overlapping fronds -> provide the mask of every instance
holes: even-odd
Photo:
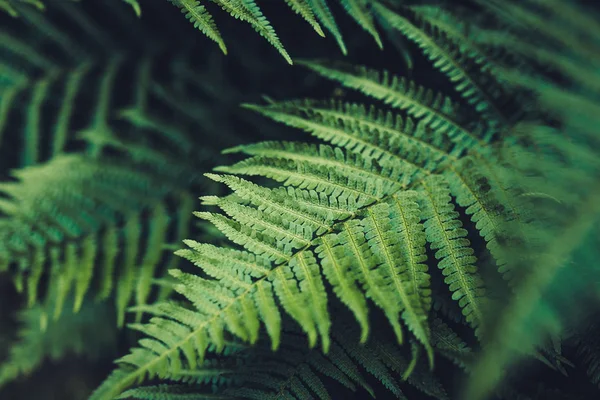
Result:
[[[360,326],[360,341],[365,342],[370,336],[370,308],[379,307],[391,326],[398,343],[404,343],[407,329],[417,353],[424,348],[429,365],[433,365],[434,341],[430,319],[432,266],[442,271],[446,290],[478,337],[485,338],[486,291],[471,238],[480,236],[501,270],[510,258],[507,249],[516,228],[526,228],[528,221],[519,218],[529,205],[518,197],[520,180],[497,163],[496,139],[508,134],[501,124],[490,124],[485,129],[469,127],[465,122],[478,106],[469,100],[456,104],[447,97],[403,79],[361,68],[318,62],[303,62],[308,68],[388,105],[372,105],[302,100],[249,107],[271,118],[313,134],[321,143],[269,142],[236,147],[228,152],[246,153],[249,157],[233,165],[220,167],[206,177],[230,187],[232,196],[203,196],[204,204],[216,207],[222,212],[197,212],[196,216],[211,223],[234,244],[230,249],[187,240],[188,249],[176,252],[201,268],[198,274],[172,270],[179,283],[174,289],[193,303],[194,311],[171,304],[162,305],[161,317],[136,328],[150,336],[122,360],[123,368],[107,381],[93,399],[111,398],[135,383],[153,377],[168,378],[197,365],[211,343],[221,349],[230,335],[252,344],[258,341],[262,322],[275,350],[282,345],[281,333],[283,316],[291,317],[305,333],[312,348],[319,340],[324,353],[331,349],[332,303],[339,301],[351,311]],[[239,175],[269,178],[282,186],[260,185]],[[474,227],[464,227],[464,215],[471,217]],[[427,247],[433,250],[435,260],[427,258]],[[464,54],[451,53],[448,57],[460,57]],[[329,297],[327,286],[337,299]]]
[[[194,370],[183,370],[169,378],[171,383],[133,389],[123,393],[119,398],[156,399],[163,398],[176,398],[180,395],[200,399],[273,399],[277,398],[304,399],[310,398],[331,399],[341,395],[340,391],[333,393],[327,387],[327,379],[339,382],[342,391],[355,392],[376,395],[363,373],[368,373],[382,384],[394,397],[402,399],[406,397],[402,389],[411,386],[433,398],[444,400],[448,398],[444,388],[431,371],[423,366],[415,366],[394,342],[380,333],[367,344],[359,344],[359,331],[342,323],[334,329],[330,351],[326,355],[315,349],[306,351],[306,344],[298,331],[286,322],[282,335],[282,344],[277,352],[271,352],[269,343],[262,340],[250,347],[239,343],[228,343],[224,350],[226,355],[216,359],[209,353],[203,365]],[[408,377],[406,382],[399,381],[401,376]]]
[[[76,311],[92,291],[102,299],[115,292],[119,323],[123,323],[125,307],[134,300],[133,312],[153,315],[147,323],[130,325],[145,336],[91,398],[175,399],[180,398],[330,398],[319,373],[349,388],[370,391],[356,364],[379,379],[392,394],[403,399],[402,388],[392,371],[434,398],[448,397],[430,373],[436,352],[475,375],[489,373],[468,399],[491,392],[511,358],[500,352],[519,343],[519,354],[536,354],[538,331],[557,333],[558,322],[534,301],[597,219],[597,159],[592,149],[597,143],[597,105],[596,83],[565,92],[564,88],[505,68],[484,57],[485,45],[501,46],[512,41],[490,33],[477,40],[459,25],[454,31],[442,23],[447,16],[400,7],[392,12],[393,1],[339,0],[341,5],[382,45],[374,23],[378,20],[416,44],[453,90],[444,93],[391,72],[323,61],[299,62],[309,70],[368,97],[364,102],[304,99],[245,106],[267,117],[313,136],[304,142],[272,141],[234,147],[226,152],[245,156],[241,161],[218,168],[206,177],[231,191],[228,195],[201,197],[208,209],[194,214],[224,237],[222,246],[190,240],[176,254],[192,262],[198,269],[170,269],[176,291],[187,301],[146,305],[152,280],[173,242],[181,238],[191,212],[187,189],[196,172],[190,138],[148,108],[148,102],[157,100],[193,125],[203,118],[152,79],[152,56],[136,64],[135,72],[123,72],[124,57],[114,56],[101,63],[77,56],[76,69],[65,70],[16,40],[0,49],[30,62],[41,74],[23,74],[14,65],[0,65],[0,134],[15,131],[15,119],[24,116],[22,169],[15,171],[16,181],[1,184],[0,268],[13,271],[18,287],[27,289],[30,304],[43,297],[57,318],[71,295]],[[290,62],[292,61],[255,0],[214,0],[225,12],[248,23]],[[345,52],[342,36],[325,0],[286,0],[287,5],[321,34],[329,30]],[[520,115],[511,109],[520,104],[505,93],[515,82],[542,96],[544,117],[556,126],[513,125]],[[210,12],[210,3],[189,0],[170,0],[194,25],[227,51]],[[469,326],[485,351],[482,365],[473,364],[473,352],[432,310],[432,302]],[[556,60],[550,69],[573,84],[598,74],[594,64],[578,67]],[[488,286],[494,266],[510,284],[504,291],[518,294],[504,309]],[[136,81],[126,103],[115,106],[112,91],[121,78]],[[515,16],[528,24],[543,22],[521,5]],[[78,97],[94,105],[85,115],[72,111]],[[126,389],[154,377],[174,384]],[[63,154],[71,139],[88,150],[79,154]],[[339,315],[347,311],[357,324],[340,328]],[[589,46],[589,33],[581,34],[584,43],[572,49],[580,57]],[[387,319],[391,333],[374,327],[373,318]],[[550,58],[540,50],[526,55],[539,63]],[[179,88],[185,67],[179,65],[172,87]],[[559,93],[569,100],[564,108],[550,95]],[[53,143],[49,154],[39,154],[40,143]],[[56,101],[54,88],[60,88],[68,101]],[[555,40],[574,41],[561,30]],[[586,357],[595,377],[595,357]],[[524,339],[522,326],[533,327]],[[528,52],[524,41],[516,51]],[[79,52],[63,44],[68,54]],[[83,82],[96,82],[89,91]]]
[[[292,64],[292,59],[284,47],[272,26],[272,22],[263,14],[260,6],[263,1],[249,0],[210,0],[215,6],[221,8],[231,16],[251,25],[255,31],[267,40],[284,58],[288,63]],[[285,2],[295,13],[309,24],[319,36],[325,36],[323,28],[330,32],[337,41],[342,52],[346,54],[347,50],[341,33],[327,0],[285,0]],[[223,53],[227,54],[227,47],[210,11],[211,6],[198,0],[167,0],[173,5],[177,7],[194,26],[210,39],[217,43]],[[379,47],[383,47],[382,40],[377,30],[374,17],[371,11],[371,1],[361,0],[334,0],[339,3],[356,22],[373,37]],[[45,6],[43,0],[29,0],[25,2],[18,0],[1,0],[0,8],[16,18],[22,11],[25,5],[16,6],[20,3],[27,3],[36,7],[40,10],[44,10]],[[137,16],[141,16],[143,7],[137,0],[122,0],[131,6]]]
[[[3,183],[0,188],[5,196],[0,207],[3,214],[0,224],[1,249],[0,256],[3,271],[13,264],[16,285],[19,289],[26,288],[30,306],[38,300],[40,289],[54,306],[53,316],[58,319],[68,294],[72,289],[75,299],[73,307],[77,312],[96,275],[98,299],[107,299],[116,290],[115,302],[119,311],[119,325],[123,322],[125,308],[134,296],[137,303],[144,304],[149,294],[151,282],[163,257],[163,245],[176,240],[187,232],[191,200],[186,193],[182,175],[190,170],[182,168],[177,169],[172,159],[146,159],[144,162],[169,164],[170,169],[155,173],[137,168],[108,159],[98,161],[79,154],[55,156],[50,162],[15,171],[14,175],[20,181]],[[180,208],[176,218],[172,218],[167,203],[169,196]],[[148,222],[144,222],[143,214],[149,214]],[[147,232],[147,239],[141,239],[142,232]],[[40,288],[41,282],[47,282],[46,287]]]
[[[587,315],[585,305],[591,303],[586,294],[594,292],[599,273],[595,263],[589,264],[589,259],[579,257],[579,253],[590,253],[597,257],[597,226],[600,215],[598,144],[599,106],[598,88],[600,81],[598,72],[600,29],[594,10],[583,9],[579,2],[545,1],[501,2],[493,0],[480,3],[490,8],[502,22],[512,27],[512,32],[490,31],[478,39],[483,43],[502,47],[547,66],[545,73],[535,74],[507,67],[500,71],[505,80],[535,93],[539,100],[539,106],[552,118],[559,122],[560,128],[528,127],[530,137],[525,150],[519,153],[542,153],[547,156],[536,164],[523,165],[533,182],[531,192],[524,195],[538,198],[539,205],[554,204],[559,211],[551,214],[558,229],[550,231],[553,236],[544,240],[547,244],[530,264],[531,274],[516,287],[514,296],[500,317],[490,345],[482,355],[466,390],[467,398],[481,399],[494,390],[504,377],[504,371],[509,370],[527,351],[540,343],[548,335],[559,335],[569,327],[564,324],[577,325],[578,315]],[[588,359],[592,378],[594,375],[593,356]],[[593,341],[589,341],[590,348],[594,347]]]
[[[291,64],[292,60],[277,36],[268,19],[262,13],[259,7],[262,1],[248,0],[211,0],[217,5],[234,17],[247,22],[277,50]],[[286,4],[296,13],[312,26],[318,35],[325,36],[321,25],[331,33],[337,41],[343,53],[347,52],[342,35],[326,0],[285,0]],[[206,8],[199,1],[185,0],[169,0],[183,11],[194,25],[210,38],[218,43],[224,53],[226,53],[226,48],[222,38]],[[351,17],[366,31],[374,38],[379,47],[384,46],[375,25],[374,17],[370,11],[371,2],[363,0],[339,0],[339,2]]]
[[[190,91],[189,79],[165,75],[159,51],[146,51],[136,60],[126,57],[117,46],[112,52],[103,47],[81,46],[79,41],[54,25],[52,20],[25,9],[21,18],[4,30],[0,51],[8,69],[22,72],[19,78],[7,83],[0,94],[0,142],[3,168],[21,167],[13,171],[13,179],[2,183],[0,222],[0,271],[10,270],[18,289],[26,291],[30,307],[40,300],[51,305],[53,319],[59,318],[69,292],[75,298],[74,309],[78,309],[87,294],[103,301],[113,296],[118,312],[118,324],[123,325],[125,308],[132,302],[143,305],[149,298],[152,279],[163,271],[158,267],[173,267],[176,262],[165,249],[186,237],[190,223],[191,201],[188,192],[194,182],[195,168],[210,157],[198,146],[192,159],[190,151],[197,144],[189,133],[203,130],[208,122],[189,110],[198,106],[196,97],[185,97]],[[19,29],[32,23],[31,36],[48,44],[55,51],[38,50],[20,39]],[[101,44],[109,36],[91,23],[84,28]],[[59,10],[67,18],[75,19],[84,13],[70,5],[60,5]],[[186,54],[182,53],[170,61],[183,71],[188,67]],[[177,86],[166,91],[164,79]],[[75,28],[82,22],[74,20]]]

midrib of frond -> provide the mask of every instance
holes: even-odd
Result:
[[[286,213],[294,215],[297,219],[303,220],[315,226],[320,226],[322,230],[327,230],[331,227],[318,219],[297,211],[293,208],[284,206],[279,202],[271,200],[268,195],[263,195],[258,191],[254,192],[250,192],[249,196],[258,196],[263,203],[271,207],[280,211],[284,214]],[[229,186],[229,182],[222,179],[219,175],[213,174],[206,174],[206,176],[219,182],[222,182]],[[327,211],[331,211],[331,208],[324,206],[320,206],[311,203],[309,207],[319,208]],[[230,185],[237,190],[244,190],[248,192],[250,191],[240,185]],[[303,202],[302,200],[298,200],[296,201]],[[355,214],[350,213],[351,215]]]
[[[461,283],[461,287],[467,289],[467,290],[464,290],[465,294],[473,308],[473,312],[476,314],[478,323],[484,320],[484,315],[482,311],[479,307],[479,303],[470,290],[468,290],[469,287],[464,271],[460,268],[456,268]],[[431,191],[427,188],[424,193],[430,198],[429,202],[434,211],[434,215],[439,225],[443,227],[443,223],[440,217],[441,214],[435,202],[430,195]],[[459,266],[460,264],[456,253],[450,248],[448,252],[452,258],[454,266]],[[444,240],[448,243],[451,243],[452,239],[448,235],[446,229],[440,229],[444,236]],[[422,181],[421,184],[426,187],[427,185],[426,181]]]
[[[371,198],[373,201],[379,199],[375,196],[348,186],[343,186],[329,180],[330,179],[322,178],[317,176],[289,170],[285,170],[285,175],[298,178],[303,181],[313,182],[317,186],[327,186],[335,188],[342,192],[354,192],[358,197],[365,196]],[[280,169],[273,166],[257,165],[259,166],[253,166],[254,175],[263,174],[267,176],[275,177],[280,175]],[[232,168],[222,167],[224,168],[216,168],[215,170],[226,172],[238,172]],[[275,179],[280,181],[279,179]]]
[[[319,239],[332,232],[339,226],[349,221],[347,220],[333,224],[328,230],[317,236],[306,246],[290,256],[285,255],[286,261],[276,266],[272,269],[266,272],[264,276],[255,280],[248,289],[234,297],[228,299],[229,301],[225,307],[219,309],[219,313],[212,316],[190,332],[185,338],[178,342],[173,346],[142,366],[137,367],[133,371],[122,378],[116,384],[111,385],[114,389],[111,394],[117,395],[134,382],[143,378],[144,374],[148,371],[152,371],[153,367],[166,359],[171,357],[175,352],[179,352],[186,344],[191,343],[195,337],[203,333],[214,323],[224,319],[224,316],[229,312],[234,305],[242,301],[256,289],[258,291],[262,281],[268,281],[273,274],[278,274],[283,274],[283,267],[288,266],[290,262],[293,258],[314,247]],[[368,268],[363,263],[362,267],[365,273],[365,277],[369,277]],[[364,208],[370,208],[389,197],[385,196],[384,198]],[[290,291],[288,298],[294,298]],[[353,214],[352,220],[356,218],[356,214]],[[283,275],[279,278],[286,279]],[[269,251],[274,250],[270,246]],[[282,285],[286,291],[286,285]],[[402,293],[406,296],[403,289]],[[374,285],[371,287],[378,287]]]

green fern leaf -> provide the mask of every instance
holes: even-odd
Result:
[[[441,261],[438,265],[445,277],[445,281],[452,293],[452,298],[459,303],[465,317],[478,334],[484,321],[483,298],[485,294],[482,280],[479,276],[475,264],[476,260],[469,242],[466,238],[467,232],[463,227],[450,200],[450,192],[444,180],[439,177],[435,176],[425,181],[423,185],[425,196],[423,211],[423,218],[426,219],[425,226],[428,239],[436,253],[436,257]]]
[[[213,19],[204,6],[202,6],[198,0],[169,0],[174,6],[178,7],[181,11],[192,24],[210,39],[216,42],[223,53],[227,55],[227,48]]]
[[[316,19],[312,9],[311,4],[308,0],[285,0],[288,5],[298,14],[304,18],[313,28],[320,36],[324,37],[325,35],[322,30]]]
[[[440,31],[425,21],[420,20],[412,11],[406,10],[407,16],[391,11],[381,4],[376,2],[373,7],[377,15],[384,19],[393,27],[399,30],[418,45],[426,56],[432,61],[433,65],[448,76],[455,86],[457,91],[479,112],[484,113],[491,121],[495,120],[501,127],[509,125],[508,121],[501,110],[496,106],[495,94],[490,93],[487,86],[493,85],[494,81],[490,78],[483,82],[478,81],[485,78],[484,72],[479,68],[473,68],[473,59],[460,50],[458,45],[450,40]]]
[[[337,42],[343,54],[346,55],[347,53],[347,49],[343,39],[342,35],[334,18],[326,1],[327,0],[308,0],[308,2],[315,15],[321,24],[333,35]]]
[[[490,134],[481,140],[480,133],[474,132],[463,125],[461,113],[448,97],[417,85],[413,82],[391,75],[386,70],[382,73],[362,67],[353,67],[339,63],[335,65],[319,62],[303,62],[299,64],[305,66],[325,77],[339,82],[349,88],[361,91],[367,95],[383,101],[391,106],[405,111],[410,115],[421,120],[430,127],[440,133],[446,135],[455,142],[465,144],[469,147],[476,147],[478,151],[485,152],[486,148],[485,142],[490,139]]]
[[[256,4],[254,0],[212,0],[222,7],[224,11],[228,12],[232,16],[243,21],[247,22],[279,52],[289,64],[293,64],[291,57],[289,55],[283,46],[275,31],[267,19],[262,13],[260,9]],[[307,11],[305,7],[303,11]]]
[[[370,34],[375,40],[379,48],[383,48],[383,44],[374,23],[373,17],[368,9],[368,2],[365,0],[340,0],[343,7],[347,10],[348,14],[354,18],[362,28]]]

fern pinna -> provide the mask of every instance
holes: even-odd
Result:
[[[223,212],[205,211],[194,215],[215,225],[235,246],[220,247],[187,239],[188,249],[175,252],[200,268],[197,274],[172,269],[171,274],[180,281],[174,288],[191,302],[193,309],[170,302],[142,308],[155,316],[148,324],[134,327],[147,335],[131,353],[119,360],[122,365],[93,395],[93,399],[111,398],[132,384],[153,377],[180,380],[180,372],[192,369],[204,359],[207,350],[224,350],[232,337],[253,344],[260,340],[261,321],[275,350],[282,345],[282,320],[293,318],[306,334],[310,348],[320,341],[324,353],[331,349],[332,315],[329,311],[338,300],[351,312],[360,326],[359,341],[365,343],[373,331],[369,315],[373,305],[384,313],[398,343],[412,341],[414,363],[423,348],[429,368],[434,364],[434,348],[440,331],[432,332],[432,264],[440,269],[449,297],[458,304],[463,318],[482,341],[486,337],[485,315],[492,299],[488,298],[475,251],[468,237],[474,234],[463,227],[463,213],[469,216],[500,270],[509,281],[515,277],[513,269],[526,267],[530,244],[525,235],[532,228],[527,201],[519,197],[521,181],[501,159],[512,122],[502,115],[502,86],[472,65],[472,60],[445,35],[422,23],[408,11],[405,17],[377,4],[376,13],[417,43],[454,85],[462,102],[394,74],[338,63],[300,62],[310,70],[374,99],[372,104],[300,100],[245,106],[270,118],[312,134],[319,142],[266,142],[236,147],[227,151],[250,156],[234,165],[220,167],[206,177],[230,187],[231,195],[202,197],[204,204],[218,208]],[[133,391],[142,398],[153,398],[168,389],[162,387],[154,392]],[[242,176],[268,178],[282,186],[254,182]],[[428,260],[428,248],[432,249],[435,260]],[[331,298],[326,287],[330,287],[336,299]]]

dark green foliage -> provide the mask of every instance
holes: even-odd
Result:
[[[4,368],[6,380],[37,367],[45,355],[38,344],[48,342],[48,354],[56,357],[67,349],[52,335],[64,328],[85,335],[86,330],[65,319],[67,302],[76,312],[91,298],[115,302],[117,326],[125,323],[143,336],[90,399],[296,399],[364,398],[381,394],[396,398],[553,398],[587,396],[576,380],[598,384],[597,324],[582,322],[597,310],[598,272],[595,263],[599,196],[597,54],[600,26],[577,7],[556,0],[513,2],[478,0],[461,2],[457,9],[408,4],[390,0],[341,0],[337,3],[381,46],[392,41],[414,71],[386,62],[384,68],[331,60],[298,60],[312,81],[324,78],[344,87],[341,98],[251,101],[239,114],[251,111],[306,134],[298,140],[279,134],[276,139],[243,145],[226,130],[208,129],[215,142],[192,135],[207,120],[190,88],[211,86],[195,74],[193,58],[173,50],[155,52],[149,39],[136,52],[109,54],[78,45],[24,4],[14,9],[40,31],[23,40],[8,27],[0,73],[0,152],[9,144],[19,149],[20,158],[4,165],[15,167],[13,180],[0,185],[0,270],[7,273],[39,312],[41,330],[31,324]],[[209,8],[217,5],[234,17],[248,23],[291,63],[291,58],[267,18],[254,0],[169,0],[226,54],[228,49]],[[286,0],[287,5],[321,36],[330,31],[345,55],[348,49],[334,16],[339,13],[324,0]],[[60,5],[86,33],[86,39],[108,44],[107,31],[88,25],[75,8]],[[551,387],[530,384],[522,360],[549,379]],[[64,60],[36,52],[47,40],[63,50]],[[192,193],[198,194],[206,209],[195,213],[202,233],[192,227]],[[206,166],[213,151],[230,143],[220,167]],[[170,252],[184,236],[203,240],[184,240],[186,248]],[[6,141],[8,131],[23,132],[19,140]],[[576,377],[560,386],[558,373]],[[13,0],[0,3],[11,14]],[[127,1],[140,16],[140,3]],[[125,317],[128,306],[136,322]]]
[[[98,358],[104,352],[115,353],[116,328],[111,324],[97,324],[98,320],[103,321],[113,318],[106,304],[94,305],[86,302],[77,313],[67,311],[59,321],[48,321],[47,316],[49,312],[37,306],[21,311],[19,315],[20,328],[18,342],[11,347],[9,357],[0,368],[0,387],[23,374],[29,374],[38,367],[47,358],[58,361],[70,353],[87,356],[93,360]]]

